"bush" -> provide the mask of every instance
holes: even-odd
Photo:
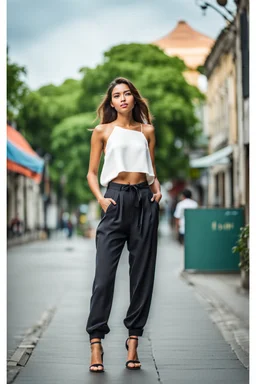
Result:
[[[244,227],[240,228],[240,232],[239,237],[237,241],[236,246],[232,248],[232,252],[234,253],[238,253],[240,254],[240,258],[239,267],[247,272],[249,271],[249,247],[248,243],[249,239],[249,224]]]

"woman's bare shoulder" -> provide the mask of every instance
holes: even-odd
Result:
[[[95,135],[100,138],[104,138],[104,135],[105,137],[107,130],[108,132],[108,128],[109,124],[100,124],[96,126],[94,127],[96,128],[92,129],[94,135]]]
[[[113,129],[112,125],[109,123],[105,124],[101,124],[97,125],[94,129],[95,133],[93,134],[96,135],[97,139],[99,139],[103,142],[106,142]]]
[[[154,126],[150,124],[143,124],[143,132],[147,138],[149,140],[153,138],[155,130]]]
[[[154,132],[155,129],[153,125],[149,124],[143,124],[143,128],[146,132],[150,133]]]
[[[155,129],[153,125],[149,124],[143,124],[143,132],[148,141],[149,142],[154,139],[154,135]]]
[[[105,131],[107,126],[109,125],[107,124],[100,124],[96,126],[94,127],[96,128],[92,129],[98,133],[104,132]]]

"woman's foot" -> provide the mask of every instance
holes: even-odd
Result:
[[[141,365],[141,364],[138,359],[137,349],[138,345],[138,337],[134,336],[130,336],[127,340],[126,343],[126,347],[128,350],[128,354],[127,358],[126,367],[129,369],[140,369]]]
[[[90,368],[89,368],[91,372],[104,372],[103,359],[103,349],[101,344],[101,340],[97,338],[90,340],[91,344],[91,364]]]

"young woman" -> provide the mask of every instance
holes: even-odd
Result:
[[[109,331],[108,320],[112,304],[116,271],[120,256],[126,241],[129,253],[130,303],[124,323],[128,331],[129,336],[125,343],[128,353],[126,365],[127,369],[139,369],[141,365],[137,356],[138,337],[142,336],[149,312],[153,288],[157,247],[157,236],[159,217],[159,202],[162,196],[154,162],[154,153],[155,139],[154,128],[151,124],[151,116],[146,102],[132,83],[124,78],[116,78],[110,85],[104,98],[97,111],[101,122],[93,131],[91,139],[91,148],[89,168],[87,178],[89,186],[101,206],[101,219],[96,232],[96,268],[90,304],[90,312],[86,328],[90,336],[91,348],[91,372],[104,372],[103,351],[101,341]],[[102,152],[105,154],[100,183],[108,188],[102,197],[98,182],[98,169]]]

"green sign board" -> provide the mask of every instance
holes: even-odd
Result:
[[[230,209],[215,208],[217,209],[185,209],[185,234],[184,238],[185,250],[185,255],[184,270],[212,271],[214,272],[231,271],[239,271],[238,262],[239,264],[239,255],[232,253],[232,247],[235,246],[240,231],[240,227],[244,226],[244,209]]]

